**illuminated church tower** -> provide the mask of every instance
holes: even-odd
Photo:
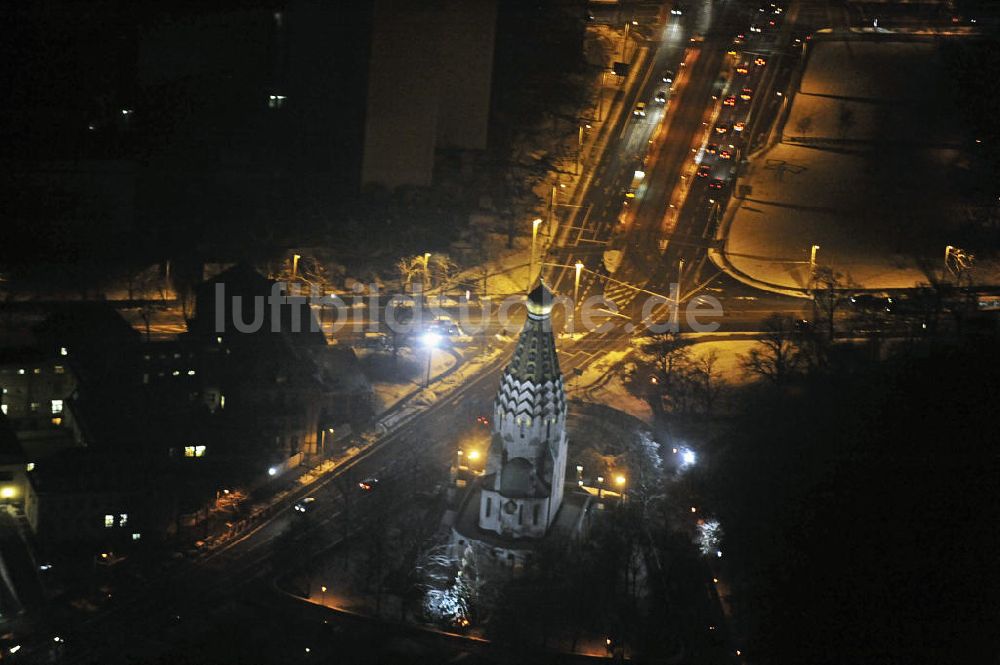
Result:
[[[562,501],[567,456],[566,417],[566,399],[551,326],[552,292],[541,282],[527,299],[528,318],[520,335],[512,360],[504,372],[494,406],[493,431],[483,479],[478,523],[480,528],[513,538],[541,538],[553,522]]]

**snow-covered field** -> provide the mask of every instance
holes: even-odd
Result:
[[[811,246],[818,245],[817,263],[842,273],[850,284],[870,288],[901,288],[939,278],[945,245],[962,245],[956,234],[966,215],[959,188],[975,178],[961,146],[961,126],[948,94],[938,46],[931,42],[894,42],[880,41],[819,41],[815,43],[780,142],[753,159],[737,185],[750,187],[745,199],[734,199],[735,210],[724,247],[732,266],[752,279],[782,288],[801,289],[809,286]]]

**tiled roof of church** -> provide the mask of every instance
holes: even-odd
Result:
[[[512,358],[506,373],[521,382],[530,381],[536,384],[542,384],[559,379],[561,375],[551,325],[550,315],[553,301],[553,294],[542,281],[529,295],[527,303],[529,315],[521,332]]]

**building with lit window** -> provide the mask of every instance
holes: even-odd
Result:
[[[38,543],[43,549],[68,545],[90,546],[96,552],[109,548],[120,549],[140,541],[157,540],[165,536],[175,521],[175,493],[163,490],[171,475],[164,460],[158,463],[150,459],[76,449],[66,451],[48,461],[37,463],[27,475],[24,502],[25,517]]]

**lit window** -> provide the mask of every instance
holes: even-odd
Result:
[[[20,375],[24,375],[26,372],[26,370],[22,368],[18,370],[18,374]]]
[[[33,471],[35,467],[35,463],[33,462],[28,462],[26,465],[26,471],[29,472]]]
[[[54,373],[57,374],[64,374],[65,370],[64,366],[60,365],[55,365],[54,368]]]
[[[141,539],[141,533],[134,532],[133,534],[132,532],[132,539],[133,541],[137,541]]]
[[[186,373],[190,376],[194,376],[196,373],[197,372],[193,369],[191,369]]]
[[[114,525],[114,515],[110,514],[106,514],[104,517],[104,528],[112,528]]]
[[[121,513],[119,516],[118,526],[120,527],[124,527],[127,523],[128,519],[128,515],[125,513]]]
[[[0,412],[1,412],[5,415],[7,415],[8,411],[8,405],[6,404],[0,404]]]
[[[32,402],[30,405],[30,411],[34,412],[38,411],[40,407],[40,403],[36,402]]]
[[[206,450],[206,446],[202,445],[194,445],[192,446],[185,446],[184,451],[184,457],[204,457]]]
[[[279,109],[283,107],[284,103],[287,98],[285,95],[273,94],[269,96],[269,101],[268,106],[272,109]]]
[[[63,399],[52,399],[51,402],[51,414],[61,414],[63,410]]]
[[[220,395],[220,406],[221,408],[225,408],[225,397],[224,395]]]
[[[174,370],[172,373],[173,377],[174,375],[175,377],[180,375],[180,371],[178,370]]]
[[[68,350],[67,347],[61,347],[60,350],[60,355],[65,356],[69,355],[68,354]]]
[[[41,369],[39,368],[34,368],[33,371],[33,373],[37,375],[41,374]]]
[[[16,492],[14,487],[8,485],[0,488],[0,498],[5,499],[9,499],[14,497]]]
[[[51,424],[55,426],[60,426],[62,422],[62,420],[61,416],[56,416],[51,418]]]

